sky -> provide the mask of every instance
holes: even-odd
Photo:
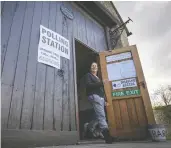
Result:
[[[130,45],[137,45],[138,50],[142,66],[147,84],[148,89],[150,94],[161,85],[165,86],[167,85],[171,85],[171,2],[164,1],[160,2],[144,1],[113,1],[124,22],[130,17],[133,21],[127,25],[128,30],[134,34],[128,37]]]

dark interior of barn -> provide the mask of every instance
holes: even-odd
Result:
[[[89,72],[90,64],[94,61],[96,61],[97,55],[94,51],[81,43],[77,41],[75,41],[75,45],[76,61],[77,80],[77,91],[78,97],[79,115],[79,120],[80,134],[80,138],[84,140],[83,135],[84,123],[89,122],[92,120],[92,114],[93,110],[91,105],[88,101],[86,96],[86,92],[84,83],[84,79],[87,72]]]

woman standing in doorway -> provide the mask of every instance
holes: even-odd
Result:
[[[106,121],[105,110],[104,111],[105,102],[104,97],[103,84],[106,82],[103,82],[99,79],[97,75],[98,69],[97,63],[95,62],[94,61],[91,65],[90,71],[91,72],[86,75],[86,92],[88,99],[92,105],[95,112],[95,119],[89,123],[87,128],[92,132],[93,132],[94,128],[94,123],[98,121],[99,127],[104,137],[106,143],[112,143],[113,139],[110,135],[108,128],[108,125]]]

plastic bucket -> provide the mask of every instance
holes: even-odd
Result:
[[[165,126],[160,124],[157,124],[153,125],[149,125],[148,128],[149,131],[152,139],[154,141],[158,141],[158,142],[162,141],[166,141],[166,134],[167,132]]]

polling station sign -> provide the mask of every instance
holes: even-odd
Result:
[[[70,55],[69,40],[57,33],[41,25],[40,26],[40,38],[39,45],[44,47],[45,48],[51,48],[57,51],[59,51],[60,56],[64,57],[68,59],[70,59]]]
[[[56,68],[60,69],[60,57],[64,57],[65,58],[70,59],[70,55],[69,40],[65,38],[59,34],[41,25],[40,26],[40,38],[38,48],[38,62],[40,62],[51,66]]]
[[[131,79],[126,79],[112,82],[112,86],[113,90],[122,89],[123,88],[136,87],[137,85],[136,78],[129,78]]]

